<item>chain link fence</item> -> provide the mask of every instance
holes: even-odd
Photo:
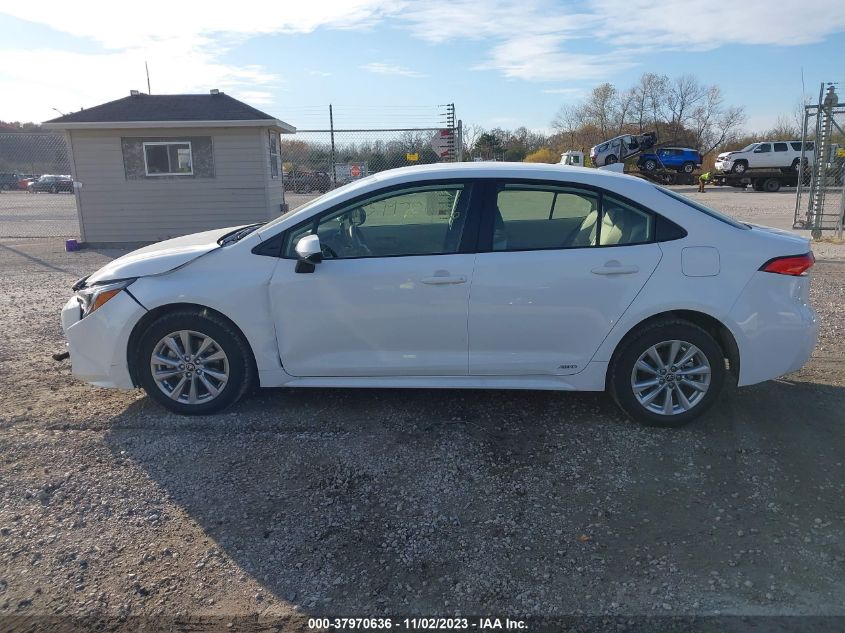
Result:
[[[0,134],[0,237],[78,237],[79,233],[77,210],[72,181],[69,154],[64,136],[55,134],[31,133]]]
[[[378,120],[426,122],[430,125],[409,127],[338,127],[336,122],[350,116],[346,108],[326,110],[323,128],[311,129],[299,124],[296,134],[281,136],[281,155],[286,204],[292,209],[327,191],[384,170],[407,166],[460,161],[460,122],[456,122],[454,104],[448,104],[437,109],[392,112],[378,111]],[[312,116],[310,123],[322,120]]]
[[[364,114],[349,107],[341,109],[339,117],[345,127],[338,127],[338,110],[320,108],[320,115],[302,116],[310,122],[326,126],[318,129],[303,129],[292,135],[282,135],[280,150],[286,203],[291,210],[329,190],[378,172],[399,167],[460,160],[461,132],[452,103],[442,106],[388,110],[374,106]],[[41,133],[2,133],[0,137],[0,237],[79,237],[76,197],[73,193],[69,153],[64,135]],[[351,127],[356,120],[375,125],[368,127]],[[389,125],[399,123],[396,127],[378,127],[379,122]]]
[[[804,146],[795,211],[795,228],[810,229],[814,238],[822,237],[824,231],[834,231],[837,238],[842,238],[845,212],[845,104],[841,104],[833,84],[826,88],[822,85],[818,104],[806,106],[803,135]]]

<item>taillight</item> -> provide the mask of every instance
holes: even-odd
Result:
[[[807,271],[814,265],[815,258],[812,252],[800,255],[777,257],[770,260],[763,265],[760,269],[761,271],[794,276],[806,275]]]

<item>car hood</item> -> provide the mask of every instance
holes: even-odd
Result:
[[[131,252],[112,261],[85,279],[87,285],[111,280],[142,277],[163,274],[185,265],[210,252],[221,248],[217,241],[225,235],[249,225],[242,225],[192,234],[156,243]]]

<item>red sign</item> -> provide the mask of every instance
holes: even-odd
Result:
[[[361,170],[359,166],[355,165],[353,165],[350,170],[350,173],[353,178],[357,178],[361,176]]]

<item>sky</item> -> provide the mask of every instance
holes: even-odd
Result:
[[[721,86],[726,104],[746,107],[748,132],[773,126],[779,115],[791,116],[802,94],[802,71],[807,94],[817,96],[820,82],[840,81],[845,95],[845,5],[842,0],[744,0],[740,3],[638,0],[516,0],[342,0],[206,2],[149,0],[129,11],[123,2],[41,0],[36,9],[18,0],[0,0],[0,121],[39,121],[129,95],[129,89],[147,90],[144,62],[148,63],[152,93],[195,93],[217,88],[300,128],[327,128],[327,105],[334,104],[336,127],[421,127],[439,123],[440,104],[452,102],[464,123],[489,127],[549,129],[555,113],[563,104],[579,102],[596,84],[608,81],[622,88],[632,85],[643,72],[696,75],[702,82]]]

